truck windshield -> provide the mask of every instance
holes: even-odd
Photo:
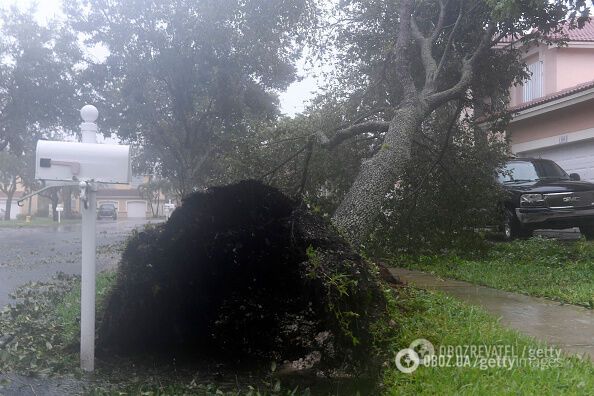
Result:
[[[499,181],[502,183],[509,183],[530,182],[545,179],[569,180],[569,177],[565,171],[558,165],[554,162],[549,160],[536,160],[534,161],[510,161],[501,171],[499,175]]]

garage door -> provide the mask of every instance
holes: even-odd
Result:
[[[569,144],[531,151],[516,154],[521,157],[528,157],[550,159],[554,161],[558,164],[568,173],[578,173],[582,180],[594,181],[594,141],[586,141],[573,144]]]
[[[128,218],[145,218],[146,216],[146,202],[140,201],[136,202],[132,201],[130,203],[130,200],[127,204],[127,214]]]

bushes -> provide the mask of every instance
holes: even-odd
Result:
[[[234,185],[216,188],[189,196],[166,224],[137,233],[129,242],[123,256],[115,287],[109,298],[99,335],[99,343],[103,349],[126,355],[145,353],[187,354],[191,358],[211,357],[224,362],[282,361],[303,358],[322,367],[366,369],[374,342],[369,326],[384,315],[384,301],[376,276],[368,264],[358,255],[321,219],[305,210],[300,202],[294,202],[277,190],[251,180]]]

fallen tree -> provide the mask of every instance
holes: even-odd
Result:
[[[171,353],[198,358],[209,357],[225,362],[300,361],[309,367],[348,369],[352,372],[360,372],[375,367],[373,325],[384,316],[385,301],[373,267],[352,250],[325,220],[309,212],[301,202],[294,201],[275,189],[254,181],[246,181],[238,184],[210,189],[206,192],[189,195],[167,223],[136,234],[129,242],[124,252],[115,287],[108,298],[107,308],[99,330],[99,343],[102,350],[124,355]]]
[[[416,1],[353,0],[346,3],[336,3],[327,27],[328,40],[319,40],[319,54],[329,57],[335,69],[335,98],[345,98],[344,120],[353,119],[351,124],[338,129],[321,143],[322,147],[331,148],[357,137],[376,137],[378,149],[361,162],[359,172],[333,214],[333,223],[351,243],[357,246],[364,243],[376,224],[386,197],[403,178],[415,157],[416,145],[425,138],[426,125],[437,112],[454,103],[463,103],[461,108],[472,109],[475,114],[497,114],[506,109],[509,87],[522,82],[528,77],[523,59],[525,49],[535,45],[564,42],[563,29],[581,27],[590,14],[585,1],[450,0]]]

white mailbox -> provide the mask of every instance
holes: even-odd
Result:
[[[46,186],[40,190],[22,197],[19,201],[19,206],[25,200],[48,189],[69,186],[79,186],[80,192],[82,223],[82,234],[81,243],[82,247],[81,296],[81,323],[80,350],[81,368],[86,371],[94,371],[95,343],[96,245],[96,233],[97,183],[128,184],[131,180],[130,147],[125,145],[105,145],[97,144],[97,125],[98,111],[93,105],[85,105],[80,112],[84,122],[80,125],[82,143],[49,141],[39,141],[36,150],[35,178],[46,181]],[[57,206],[58,221],[61,221],[62,206]]]
[[[131,179],[130,154],[130,146],[71,142],[39,141],[36,150],[36,165],[35,178],[40,180],[63,181],[94,181],[98,183],[129,184]]]

